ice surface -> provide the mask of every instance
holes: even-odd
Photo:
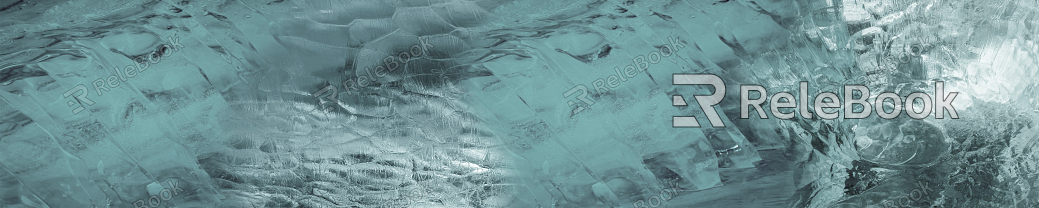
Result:
[[[890,207],[1037,207],[1037,120],[1039,116],[1036,26],[1039,3],[1023,1],[916,0],[680,1],[395,0],[191,1],[0,1],[0,135],[0,207]],[[877,93],[934,92],[934,81],[944,81],[947,92],[960,92],[954,103],[960,119],[877,118],[824,120],[739,118],[739,85],[762,85],[770,92],[797,92],[799,81],[808,81],[810,94],[826,91],[841,92],[844,84],[864,84]],[[694,116],[707,121],[692,95],[711,94],[713,87],[673,85],[673,73],[719,74],[727,85],[726,98],[716,107],[725,128],[672,128],[671,116]],[[684,96],[688,106],[673,106],[674,96]]]

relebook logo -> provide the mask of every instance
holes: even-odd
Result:
[[[894,92],[883,92],[870,101],[870,91],[865,85],[844,85],[844,102],[834,92],[822,92],[815,96],[813,109],[819,118],[830,120],[839,118],[842,111],[845,119],[861,119],[870,116],[874,107],[880,117],[886,119],[892,119],[898,117],[904,109],[907,115],[915,119],[922,119],[928,117],[934,110],[936,119],[944,119],[945,111],[949,113],[951,119],[959,119],[956,109],[951,104],[959,92],[945,93],[943,81],[934,82],[936,98],[922,92],[915,92],[910,94],[904,99]],[[694,97],[701,109],[707,117],[712,127],[726,127],[719,115],[713,106],[719,104],[725,96],[725,85],[723,80],[715,74],[673,74],[673,85],[712,85],[716,90],[710,95],[699,95]],[[809,111],[808,83],[801,81],[799,85],[799,90],[797,100],[790,92],[782,92],[772,95],[769,100],[769,107],[773,116],[780,119],[791,119],[795,117],[794,107],[802,118],[809,119],[813,117],[813,113]],[[740,85],[740,119],[750,119],[749,110],[752,106],[761,120],[769,118],[761,105],[766,102],[767,89],[759,85]],[[673,127],[701,127],[694,116],[673,116]],[[680,95],[673,95],[672,100],[673,106],[687,106],[685,98]],[[757,92],[759,96],[755,99],[750,99],[751,91]],[[885,110],[884,103],[892,103],[890,112]],[[912,108],[918,99],[923,105],[919,108]],[[853,111],[855,105],[862,105],[862,110],[858,112]],[[855,96],[855,92],[859,92],[859,96]]]

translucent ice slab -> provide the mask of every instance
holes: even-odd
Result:
[[[1036,28],[1038,4],[1030,1],[892,0],[701,1],[615,0],[596,1],[488,0],[413,0],[173,1],[129,0],[121,1],[0,1],[0,128],[0,207],[897,207],[1035,207],[1037,123],[1039,116]],[[879,118],[826,120],[821,118],[761,119],[756,112],[741,119],[740,86],[760,85],[771,93],[797,91],[800,82],[808,82],[808,94],[843,91],[845,85],[865,85],[875,93],[863,96],[874,100],[880,92],[933,92],[937,81],[958,95],[953,103],[959,118]],[[721,90],[710,86],[675,84],[674,74],[713,74],[725,81],[724,99],[712,109],[699,109],[700,97]],[[674,128],[675,116],[694,116],[701,128]],[[714,127],[704,110],[715,110],[723,127]],[[892,110],[896,105],[882,105],[875,110]]]

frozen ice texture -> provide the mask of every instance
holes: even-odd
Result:
[[[173,1],[131,0],[123,1],[0,1],[0,150],[0,207],[717,207],[1035,207],[1039,105],[1039,71],[1035,39],[1037,2],[941,0],[655,1],[419,0]],[[934,81],[945,81],[946,92],[960,92],[954,103],[960,119],[819,119],[740,119],[737,91],[742,84],[762,85],[771,92],[796,92],[800,81],[809,81],[809,92],[840,91],[845,84],[864,84],[877,93],[933,92]],[[691,96],[711,93],[711,87],[672,85],[675,73],[707,73],[720,75],[730,89],[717,109],[726,128],[671,128],[671,116],[696,116],[707,121]],[[683,95],[690,106],[672,106],[675,95]]]

